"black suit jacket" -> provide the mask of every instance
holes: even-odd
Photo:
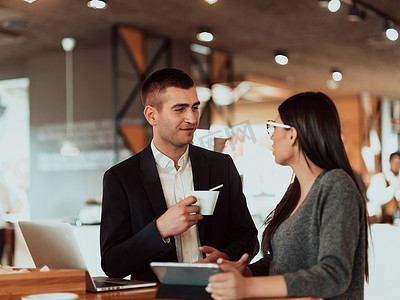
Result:
[[[153,154],[149,145],[141,152],[107,170],[103,180],[103,197],[100,236],[102,264],[103,271],[110,277],[124,277],[130,274],[132,279],[157,280],[149,265],[150,261],[177,261],[173,236],[170,244],[165,243],[157,230],[156,221],[167,209],[166,203]],[[237,260],[245,253],[249,253],[251,259],[257,252],[258,248],[257,231],[248,210],[242,190],[241,179],[230,156],[190,145],[189,152],[192,168],[195,190],[207,190],[222,183],[214,214],[210,216],[206,216],[198,222],[198,230],[201,245],[208,245],[228,254],[231,260]]]

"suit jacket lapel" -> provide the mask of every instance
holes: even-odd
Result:
[[[210,175],[210,166],[208,161],[206,158],[196,146],[189,145],[189,154],[191,162],[193,176],[194,186],[194,190],[208,190],[210,187],[209,177]],[[204,241],[205,231],[207,219],[207,215],[203,219],[198,222],[198,227],[200,242],[203,246]]]
[[[143,183],[144,189],[151,203],[156,214],[157,218],[163,214],[167,209],[167,207],[163,192],[161,183],[156,166],[155,160],[151,150],[150,144],[141,152],[140,167],[142,176],[141,177]]]

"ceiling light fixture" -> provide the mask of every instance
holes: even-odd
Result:
[[[387,14],[387,13],[369,4],[364,1],[354,0],[344,0],[342,1],[350,6],[349,12],[347,17],[349,21],[355,21],[359,22],[365,20],[367,16],[367,12],[372,13],[384,20],[384,32],[386,36],[390,41],[396,41],[399,37],[399,32],[397,28],[400,26],[400,21]],[[319,6],[326,7],[332,12],[338,11],[341,5],[341,0],[319,0]]]
[[[30,4],[36,1],[37,0],[24,0],[24,2],[30,3]]]
[[[212,53],[212,49],[209,47],[193,43],[190,45],[190,49],[193,53],[194,52],[204,55],[210,55]]]
[[[98,9],[103,9],[107,8],[108,5],[106,0],[89,0],[87,1],[87,5],[89,8]]]
[[[199,41],[206,42],[211,42],[214,38],[213,34],[210,29],[204,28],[200,28],[200,29],[196,36]]]
[[[331,74],[333,80],[339,82],[337,81],[341,81],[343,77],[342,72],[337,69],[332,69]]]
[[[276,52],[275,53],[275,62],[279,64],[280,65],[286,65],[288,62],[288,56],[282,51],[278,51]]]
[[[210,42],[214,39],[214,35],[212,33],[210,29],[206,28],[200,28],[200,29],[196,36],[199,41],[204,42]]]
[[[329,0],[328,6],[328,10],[334,13],[335,12],[336,12],[340,9],[341,3],[341,1],[339,0],[331,0],[330,2]]]
[[[61,145],[60,153],[64,156],[74,156],[78,155],[80,151],[78,147],[75,145],[73,135],[73,69],[72,52],[74,48],[76,43],[74,38],[64,38],[62,41],[62,46],[66,54],[66,138],[65,142]]]
[[[224,106],[232,104],[234,100],[232,90],[233,89],[229,86],[221,84],[213,84],[211,88],[211,93],[212,99],[215,104],[219,106]]]
[[[211,5],[216,3],[218,0],[204,0],[205,2]]]
[[[355,1],[353,1],[353,3],[350,7],[347,19],[352,22],[360,22],[365,20],[366,18],[366,12],[358,8]]]
[[[207,87],[197,86],[196,85],[196,89],[199,101],[204,102],[210,101],[209,100],[211,96],[211,92],[210,88]]]
[[[398,39],[399,35],[398,31],[395,28],[393,24],[393,22],[387,20],[385,21],[384,30],[387,38],[392,41],[396,41]]]

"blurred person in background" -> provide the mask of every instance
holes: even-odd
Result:
[[[391,154],[389,160],[390,168],[388,171],[375,174],[371,179],[370,184],[367,190],[367,196],[370,201],[368,204],[368,208],[370,215],[374,215],[379,223],[393,223],[393,217],[394,211],[398,208],[400,199],[400,177],[399,173],[400,167],[400,150]]]

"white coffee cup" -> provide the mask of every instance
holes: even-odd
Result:
[[[193,205],[197,205],[201,208],[200,209],[199,213],[202,215],[213,215],[214,210],[217,200],[219,193],[219,191],[209,191],[206,190],[202,191],[193,191],[190,196],[194,196],[197,200],[197,202]]]

